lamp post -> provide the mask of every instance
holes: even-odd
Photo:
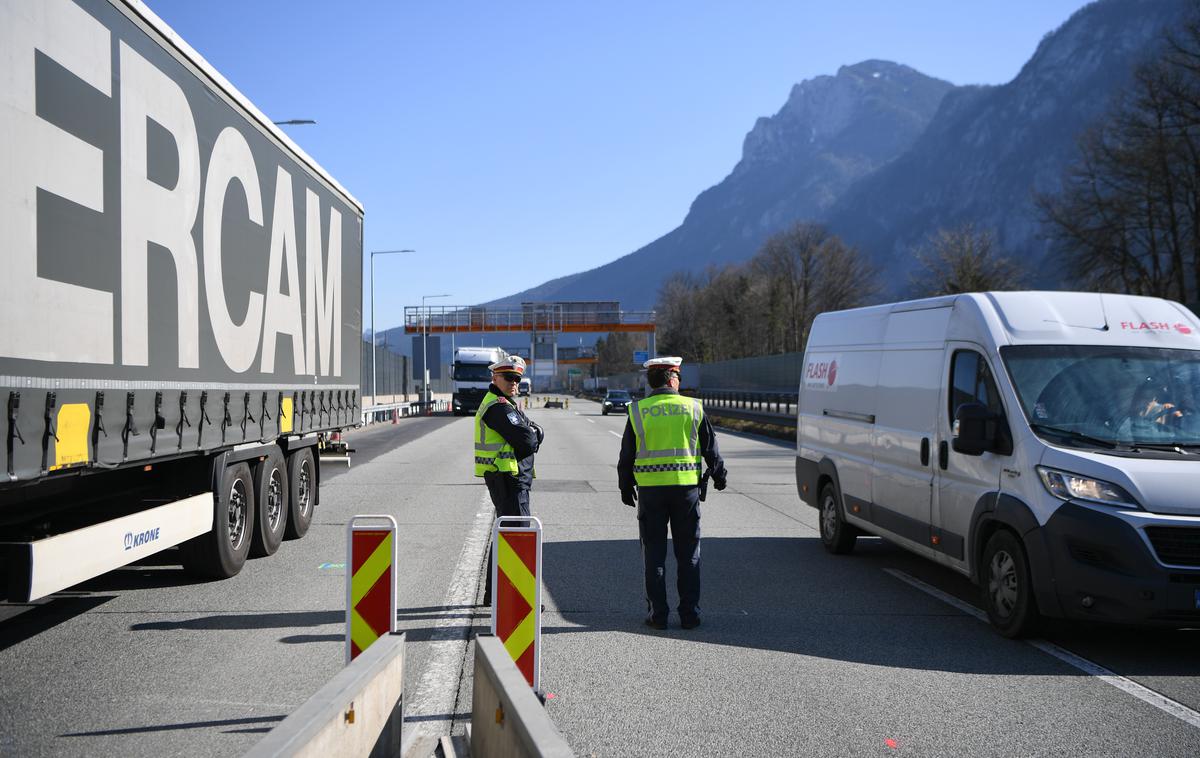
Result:
[[[374,286],[374,256],[382,254],[412,253],[416,251],[411,249],[404,249],[400,250],[386,250],[370,252],[370,275],[371,305],[372,359],[371,363],[372,373],[372,404],[377,406],[377,383],[376,358],[377,338],[375,329]]]
[[[449,297],[449,294],[437,294],[435,295],[426,295],[422,296],[422,324],[423,378],[423,402],[427,404],[430,402],[429,383],[430,380],[428,362],[427,340],[428,324],[428,313],[426,309],[426,300],[436,298]]]

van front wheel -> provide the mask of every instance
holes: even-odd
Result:
[[[1040,617],[1033,591],[1026,553],[1021,541],[1011,532],[1001,529],[989,538],[982,555],[982,588],[983,600],[990,622],[1004,637],[1015,638],[1030,635],[1036,631]]]
[[[824,546],[829,552],[836,554],[846,554],[851,552],[855,546],[857,535],[856,529],[844,520],[840,500],[835,489],[832,484],[826,484],[821,491],[820,502],[819,527],[821,539]]]

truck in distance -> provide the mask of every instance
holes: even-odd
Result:
[[[0,154],[0,226],[5,232],[0,283],[0,390],[5,402],[5,469],[0,481],[0,594],[17,601],[41,597],[177,544],[186,569],[216,579],[238,573],[249,555],[270,555],[285,536],[303,537],[319,502],[320,462],[315,453],[325,433],[358,423],[359,396],[362,206],[189,46],[138,0],[41,0],[0,4],[0,30],[8,68],[0,79],[0,125],[9,143]]]
[[[489,366],[507,357],[507,351],[498,347],[460,347],[455,350],[452,371],[452,408],[454,415],[467,415],[475,413],[487,392],[491,381],[491,371]]]

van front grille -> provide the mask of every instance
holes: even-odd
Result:
[[[1147,527],[1145,531],[1160,561],[1168,565],[1200,566],[1200,529],[1183,527]]]

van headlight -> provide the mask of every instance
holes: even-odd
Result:
[[[1140,505],[1131,495],[1118,485],[1104,481],[1038,465],[1037,470],[1043,484],[1052,495],[1063,500],[1081,500],[1108,505],[1140,509]]]

